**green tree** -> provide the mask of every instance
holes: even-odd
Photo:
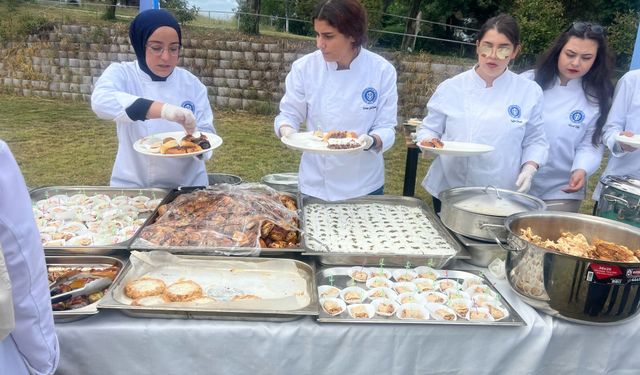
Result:
[[[633,52],[634,44],[637,35],[639,13],[631,10],[623,13],[616,13],[613,23],[607,28],[607,35],[611,48],[616,51],[617,65],[625,68],[629,66]]]
[[[556,0],[516,0],[513,15],[519,23],[521,30],[521,41],[522,47],[521,60],[525,65],[533,63],[537,55],[544,51],[561,32],[566,22],[564,16],[564,8],[560,1]]]
[[[196,19],[199,11],[199,7],[195,6],[189,6],[188,0],[160,0],[160,7],[168,10],[174,15],[181,24],[187,23]]]

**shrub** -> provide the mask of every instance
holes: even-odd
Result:
[[[640,14],[632,10],[622,13],[616,13],[612,24],[607,29],[607,36],[611,47],[616,53],[616,66],[622,66],[626,67],[630,64],[637,32],[638,24],[638,17]]]
[[[513,15],[519,23],[521,30],[521,42],[522,46],[521,59],[527,62],[533,62],[538,55],[550,46],[551,42],[559,35],[563,28],[565,21],[563,16],[564,10],[562,3],[557,0],[516,0]]]

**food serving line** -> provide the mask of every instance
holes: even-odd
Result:
[[[518,236],[525,229],[555,240],[563,229],[637,248],[639,235],[634,227],[604,219],[540,211],[542,202],[528,195],[491,188],[453,189],[443,200],[443,224],[423,202],[409,197],[373,196],[338,202],[325,202],[256,184],[224,185],[173,190],[94,187],[56,187],[31,190],[35,213],[47,256],[57,326],[62,352],[59,373],[175,373],[298,372],[337,371],[409,373],[414,372],[482,373],[509,372],[585,371],[594,373],[635,371],[640,364],[631,340],[640,328],[638,318],[640,272],[637,264],[585,260],[543,249]],[[494,278],[483,267],[496,257],[506,257],[507,281]],[[108,290],[81,292],[103,283],[109,278]],[[558,318],[541,314],[530,305]],[[612,205],[621,199],[608,198]]]

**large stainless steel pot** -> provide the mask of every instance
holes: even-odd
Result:
[[[574,213],[548,211],[540,212],[521,213],[508,217],[504,222],[509,233],[508,242],[509,251],[506,261],[506,274],[512,288],[530,305],[548,314],[576,322],[599,325],[619,323],[638,314],[640,305],[640,263],[627,263],[603,261],[574,256],[537,246],[519,237],[520,230],[530,227],[534,233],[545,239],[557,240],[563,232],[582,233],[591,244],[596,238],[626,246],[631,249],[640,248],[640,229],[607,219]]]
[[[636,178],[628,176],[603,176],[600,181],[603,185],[600,195],[596,211],[596,215],[640,227],[640,180]]]
[[[506,241],[507,232],[504,226],[504,218],[515,213],[547,209],[545,203],[538,198],[525,194],[491,187],[462,187],[449,189],[440,193],[439,198],[442,203],[440,217],[445,226],[451,230],[461,235],[483,241]]]

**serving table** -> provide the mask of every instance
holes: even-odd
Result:
[[[519,299],[504,280],[497,280],[488,275],[499,291],[526,321],[527,326],[516,327],[356,324],[340,324],[318,323],[313,316],[287,322],[132,318],[115,311],[102,311],[96,316],[70,323],[56,324],[61,350],[60,365],[57,374],[290,374],[421,374],[428,373],[451,374],[521,374],[525,373],[636,374],[640,366],[636,339],[640,334],[640,318],[619,325],[604,327],[575,324],[540,314]],[[450,268],[480,270],[459,261]]]

